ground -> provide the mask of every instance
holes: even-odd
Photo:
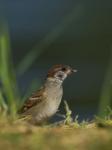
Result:
[[[25,121],[13,121],[6,119],[2,119],[1,117],[0,124],[0,150],[6,149],[9,150],[26,150],[24,149],[31,150],[81,150],[111,150],[112,148],[112,122],[111,120],[105,123],[100,122],[100,123],[94,121],[90,123],[84,123],[80,124],[77,122],[72,123],[67,125],[63,124],[59,126],[54,126],[48,125],[37,127],[39,126],[33,126],[24,122]]]

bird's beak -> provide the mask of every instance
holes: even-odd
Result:
[[[74,73],[78,71],[76,69],[72,69],[71,72]]]
[[[73,73],[77,72],[77,70],[76,69],[72,69],[68,71],[67,74],[70,75]]]

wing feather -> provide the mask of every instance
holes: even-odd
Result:
[[[25,112],[34,106],[40,104],[38,103],[42,103],[40,102],[45,99],[45,94],[46,96],[45,92],[45,88],[42,87],[42,88],[31,95],[25,102],[23,106],[20,110],[19,113],[24,113]]]

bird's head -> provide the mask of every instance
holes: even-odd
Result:
[[[47,78],[58,80],[58,81],[63,82],[64,80],[64,78],[65,80],[67,76],[75,72],[77,72],[77,70],[71,68],[70,66],[66,65],[58,64],[60,65],[55,65],[48,71]]]

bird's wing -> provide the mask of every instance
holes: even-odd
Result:
[[[20,109],[19,113],[24,113],[25,112],[34,106],[40,104],[38,103],[42,103],[40,102],[45,99],[46,95],[45,89],[43,86],[41,89],[31,95],[25,102],[22,108]]]

